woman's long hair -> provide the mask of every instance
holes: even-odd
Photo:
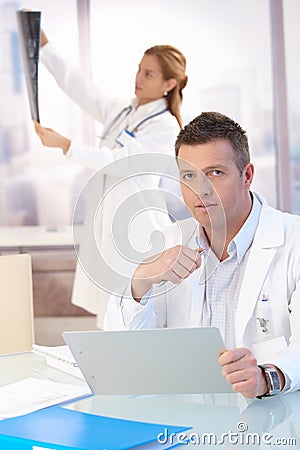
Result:
[[[176,85],[165,97],[169,111],[175,116],[179,124],[180,128],[182,128],[182,121],[180,113],[180,107],[182,100],[182,91],[186,85],[188,79],[185,72],[186,70],[186,58],[178,49],[170,45],[156,45],[146,50],[144,55],[155,55],[158,59],[164,79],[168,80],[172,78],[176,79],[177,83]]]

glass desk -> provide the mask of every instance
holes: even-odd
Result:
[[[183,440],[187,438],[191,441],[184,447],[193,448],[230,448],[241,449],[245,448],[268,449],[282,448],[295,450],[300,448],[300,392],[296,392],[269,398],[249,400],[238,394],[216,394],[141,396],[93,396],[73,402],[64,407],[71,409],[101,415],[157,423],[163,423],[171,425],[184,425],[193,427],[178,438]],[[75,384],[83,384],[82,380],[59,370],[47,366],[43,357],[30,353],[0,356],[0,385],[11,383],[29,377],[44,378],[61,382]],[[166,438],[163,434],[159,437],[162,445]]]
[[[54,227],[50,228],[39,226],[32,226],[16,227],[13,226],[9,227],[0,227],[0,250],[2,251],[10,249],[17,249],[22,254],[26,249],[40,247],[44,248],[59,247],[73,247],[73,230],[71,226],[67,226],[59,228]]]
[[[83,385],[86,383],[79,378],[57,369],[46,364],[46,359],[43,357],[37,354],[29,352],[21,353],[9,355],[0,355],[0,386],[16,382],[27,378],[32,377],[77,385]]]

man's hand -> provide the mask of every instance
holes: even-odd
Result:
[[[249,349],[243,348],[236,348],[231,350],[227,350],[219,356],[218,361],[222,368],[222,372],[226,379],[232,386],[233,391],[238,392],[249,398],[253,398],[265,394],[268,390],[266,379],[262,371],[257,365],[257,361]]]
[[[191,249],[184,246],[178,245],[167,250],[160,255],[152,257],[141,263],[135,272],[132,281],[132,294],[136,301],[140,301],[140,300],[150,288],[154,284],[167,281],[177,284],[192,274],[196,269],[200,267],[201,261],[200,253],[203,249]]]
[[[71,143],[70,139],[67,138],[61,135],[55,131],[49,128],[42,127],[37,121],[34,121],[35,130],[41,141],[43,145],[49,147],[60,148],[62,149],[64,154],[66,154],[69,148]]]

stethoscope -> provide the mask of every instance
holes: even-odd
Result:
[[[117,124],[121,121],[121,118],[123,120],[130,114],[133,109],[133,108],[132,104],[122,109],[120,113],[116,116],[106,129],[104,133],[102,134],[101,139],[102,140],[103,140],[115,129]],[[167,108],[163,109],[163,110],[153,114],[145,118],[138,123],[132,130],[127,130],[131,132],[129,133],[135,134],[143,124],[151,119],[164,113],[169,110]]]

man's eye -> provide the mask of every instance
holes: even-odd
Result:
[[[217,176],[223,175],[221,174],[224,173],[220,170],[216,169],[212,171],[212,175]]]
[[[185,174],[181,177],[185,180],[191,180],[193,178],[193,174],[189,173]]]

